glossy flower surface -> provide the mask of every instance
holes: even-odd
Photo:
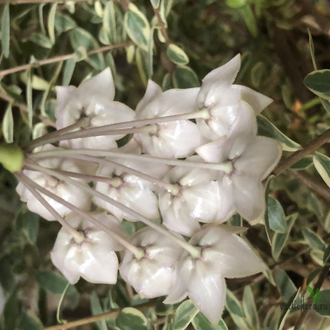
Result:
[[[238,116],[239,108],[239,101],[245,101],[250,105],[256,115],[258,114],[272,102],[272,99],[247,87],[239,85],[232,85],[240,68],[240,55],[238,55],[222,66],[212,71],[204,77],[202,86],[197,96],[197,105],[199,109],[208,108],[210,118],[206,120],[202,119],[197,119],[197,125],[204,136],[210,140],[214,140],[220,137],[227,135],[233,123]]]
[[[129,121],[133,119],[134,115],[134,111],[122,103],[113,100],[115,93],[114,83],[110,69],[108,68],[92,78],[84,82],[77,88],[73,86],[61,87],[56,87],[58,103],[55,114],[57,119],[56,124],[57,130],[73,124],[83,117],[89,118],[89,123],[88,127],[96,127],[121,122]],[[121,138],[125,135],[120,135],[98,136],[65,140],[61,142],[62,146],[73,148],[102,149],[107,150],[118,147],[115,141]]]
[[[183,235],[190,236],[195,232],[199,230],[200,226],[198,222],[212,222],[215,218],[218,212],[219,200],[218,186],[216,182],[216,172],[203,169],[195,169],[177,166],[169,171],[163,179],[165,181],[177,185],[179,190],[177,194],[173,195],[170,191],[162,190],[159,194],[159,207],[163,219],[163,223],[166,227]],[[192,160],[201,161],[198,156],[193,156],[187,159],[187,161]]]
[[[226,220],[232,215],[237,212],[248,221],[252,221],[261,217],[265,210],[265,205],[264,190],[262,182],[271,172],[278,162],[281,156],[282,150],[280,143],[273,139],[256,136],[256,121],[252,110],[246,103],[241,101],[240,106],[239,114],[230,131],[227,138],[221,138],[199,148],[196,151],[205,161],[223,163],[228,162],[232,164],[232,169],[230,173],[226,173],[222,171],[218,171],[217,176],[220,200],[219,210],[217,221],[222,222]]]
[[[92,283],[115,284],[117,280],[118,264],[118,260],[115,252],[124,248],[120,244],[103,231],[99,229],[93,224],[82,218],[80,215],[72,214],[66,218],[67,222],[78,231],[83,233],[83,240],[79,242],[63,228],[59,232],[53,249],[51,253],[51,258],[54,264],[62,273],[71,284],[75,284],[79,280],[80,276]],[[98,212],[96,213],[89,213],[89,215],[106,225],[110,229],[121,235],[120,222],[112,216]]]
[[[167,295],[173,283],[175,270],[174,267],[183,250],[177,243],[173,242],[173,240],[149,227],[142,228],[134,236],[131,243],[138,247],[142,248],[145,253],[144,257],[138,260],[134,256],[130,251],[126,250],[124,259],[120,267],[120,273],[126,282],[133,286],[138,293],[142,297],[154,298],[160,296]]]
[[[178,120],[153,125],[154,131],[150,133],[137,133],[134,135],[137,140],[141,142],[143,152],[153,156],[173,158],[190,156],[196,148],[207,141],[198,130],[197,126],[193,122],[186,120]],[[199,88],[192,88],[183,90],[179,89],[172,89],[163,93],[160,87],[149,79],[147,90],[145,95],[136,108],[136,119],[147,119],[182,114],[197,110],[195,102]]]
[[[71,184],[57,178],[41,172],[26,170],[26,169],[22,172],[36,183],[70,203],[84,211],[89,211],[91,204],[91,198],[90,194]],[[38,161],[39,165],[52,169],[69,171],[77,173],[93,174],[96,169],[95,165],[81,161],[62,158],[50,158]],[[47,220],[56,220],[53,216],[30,192],[22,183],[19,183],[16,189],[21,198],[21,200],[27,202],[29,210],[38,214]],[[48,203],[62,216],[69,215],[72,211],[49,197],[41,194]],[[41,151],[60,150],[60,148],[57,148],[51,145],[45,145]],[[87,186],[86,182],[79,179],[74,179],[79,181]]]
[[[200,257],[194,258],[186,251],[183,252],[177,264],[175,281],[168,296],[164,302],[171,304],[182,301],[187,295],[207,318],[215,325],[221,317],[225,303],[226,291],[226,286],[224,278],[245,277],[266,270],[266,266],[255,254],[246,242],[235,234],[243,228],[224,225],[215,226],[213,225],[206,225],[190,239],[189,244],[201,248],[201,253]]]

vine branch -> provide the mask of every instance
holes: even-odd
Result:
[[[22,65],[9,69],[0,71],[0,79],[5,76],[9,74],[26,70],[30,68],[33,68],[45,65],[63,61],[73,58],[75,56],[75,52],[71,54],[63,55],[47,59],[36,61],[34,63]],[[126,42],[120,43],[112,45],[101,47],[100,48],[91,50],[87,52],[87,55],[92,55],[98,53],[116,49],[124,48],[133,44],[132,40]]]

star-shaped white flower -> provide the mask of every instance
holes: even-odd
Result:
[[[197,127],[193,122],[186,120],[177,120],[153,125],[153,132],[145,133],[137,133],[134,135],[141,143],[143,152],[159,157],[166,157],[170,158],[185,157],[193,153],[196,148],[206,142],[206,140],[199,131]],[[185,90],[175,89],[169,90],[163,93],[160,87],[154,81],[149,80],[146,93],[142,100],[139,103],[136,109],[136,119],[147,119],[182,114],[190,112],[197,111],[195,100],[200,88],[183,89]]]
[[[212,71],[204,77],[202,85],[197,97],[197,105],[199,109],[205,108],[209,110],[210,119],[197,119],[197,124],[202,134],[210,140],[214,140],[227,134],[230,128],[237,116],[239,108],[239,101],[243,100],[251,106],[256,116],[274,100],[247,87],[239,85],[232,85],[240,68],[240,56],[239,54],[222,66]]]
[[[115,90],[111,70],[107,68],[99,74],[83,83],[77,88],[73,86],[64,87],[60,86],[56,87],[58,104],[55,113],[57,119],[56,126],[59,129],[72,125],[84,116],[90,119],[88,127],[96,127],[115,123],[128,121],[132,120],[135,114],[134,111],[122,103],[114,101]],[[104,149],[107,150],[118,147],[115,141],[121,138],[125,135],[96,136],[85,138],[80,138],[62,141],[60,145],[73,148]]]
[[[174,194],[163,189],[159,194],[159,207],[163,219],[163,223],[166,227],[183,235],[190,236],[195,232],[199,230],[200,226],[198,222],[212,222],[217,215],[219,203],[219,197],[218,186],[216,181],[216,172],[203,169],[195,169],[177,166],[169,171],[163,179],[165,181],[178,186],[178,192]],[[186,160],[200,160],[199,156],[192,156]]]
[[[102,164],[97,171],[97,175],[107,177],[112,179],[110,183],[102,182],[97,182],[95,188],[96,190],[134,210],[149,219],[158,219],[159,215],[157,198],[153,191],[159,190],[156,185],[141,178],[135,175],[127,173],[124,169],[118,168],[118,166],[109,164]],[[115,162],[158,179],[162,177],[170,168],[166,165],[149,163],[141,161],[131,160],[115,159]],[[120,221],[124,218],[130,221],[134,221],[139,220],[126,213],[120,209],[112,205],[97,197],[93,198],[97,205],[107,210],[116,216]],[[121,148],[115,150],[115,152],[140,154],[141,150],[133,139],[128,144]],[[108,159],[114,161],[114,157]]]
[[[225,303],[226,291],[226,286],[224,278],[228,278],[245,277],[266,270],[266,266],[252,250],[244,240],[236,235],[243,228],[224,225],[215,226],[213,225],[205,225],[202,229],[191,238],[189,242],[192,245],[200,248],[201,253],[199,257],[194,258],[186,251],[183,252],[176,266],[176,278],[168,296],[164,302],[170,304],[176,303],[181,301],[188,295],[193,302],[210,321],[213,325],[217,324],[221,317]]]
[[[126,282],[133,286],[136,291],[142,297],[152,298],[160,296],[167,295],[173,283],[175,270],[175,265],[179,258],[183,250],[178,244],[168,237],[149,227],[146,227],[137,231],[132,240],[131,243],[138,247],[142,248],[145,253],[144,257],[138,260],[130,251],[126,250],[124,258],[119,270],[121,275]]]
[[[91,204],[91,196],[90,194],[71,184],[50,175],[36,171],[24,170],[23,173],[36,183],[70,203],[84,211],[89,211]],[[96,170],[95,164],[85,162],[83,161],[55,157],[37,161],[39,165],[52,169],[69,171],[77,173],[94,174]],[[45,219],[51,221],[56,219],[53,216],[32,194],[25,186],[25,185],[20,182],[17,187],[16,190],[22,201],[27,202],[27,206],[29,210],[38,214]],[[49,197],[45,195],[41,194],[46,201],[62,216],[69,215],[72,211]],[[61,149],[50,145],[45,145],[41,151],[48,151]],[[87,185],[86,181],[74,178],[76,180]]]
[[[217,219],[218,223],[225,221],[237,211],[244,218],[249,221],[258,219],[264,214],[265,208],[264,188],[262,182],[271,172],[278,162],[281,156],[282,150],[280,143],[273,139],[262,137],[257,137],[256,132],[257,128],[254,113],[247,103],[241,101],[239,107],[238,116],[233,124],[231,129],[228,134],[228,138],[221,138],[199,148],[196,151],[205,161],[221,163],[230,162],[233,168],[229,174],[218,170],[218,179],[220,201]]]
[[[59,232],[53,249],[51,253],[51,258],[53,263],[62,273],[71,284],[77,283],[80,277],[92,283],[115,284],[117,280],[118,264],[118,259],[115,252],[123,249],[122,245],[117,242],[103,231],[99,229],[93,224],[82,218],[80,215],[73,214],[65,218],[70,225],[83,234],[83,239],[77,242],[74,237],[63,228]],[[93,213],[89,213],[89,215],[101,222],[113,231],[120,235],[124,235],[120,228],[120,222],[112,216],[98,212]]]

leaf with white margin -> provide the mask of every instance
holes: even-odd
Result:
[[[170,44],[167,49],[166,52],[170,60],[174,63],[178,65],[185,65],[189,63],[189,59],[185,52],[179,47],[178,46],[174,44]]]
[[[186,329],[186,328],[190,323],[198,312],[198,310],[191,301],[192,300],[187,300],[180,304],[178,308],[175,313],[173,326],[173,330],[181,330]]]
[[[316,152],[314,156],[313,157],[313,161],[314,165],[318,172],[321,176],[325,183],[330,187],[330,158],[320,153]]]
[[[146,51],[148,51],[148,41],[150,34],[150,28],[149,23],[144,14],[134,5],[131,2],[129,5],[129,10],[125,14],[124,23],[125,29],[131,40],[141,48]]]
[[[253,293],[250,286],[246,286],[244,289],[243,298],[243,302],[242,300],[243,305],[243,309],[246,316],[246,320],[252,330],[253,329],[258,330],[260,327],[259,319],[257,309],[256,307],[254,298]]]
[[[290,310],[289,308],[293,303],[296,299],[300,291],[300,287],[291,297],[288,302],[287,301],[286,307],[282,313],[279,320],[278,326],[278,330],[282,330],[285,322],[286,318],[290,312]]]
[[[276,232],[285,233],[287,232],[287,224],[285,220],[285,215],[282,207],[278,200],[270,195],[268,197],[267,209],[268,207],[268,216],[270,228]]]
[[[137,309],[130,307],[128,307],[123,309],[121,313],[116,319],[116,325],[119,329],[124,330],[147,330],[148,319],[147,321],[147,319],[142,312]]]
[[[7,108],[5,114],[3,118],[2,129],[5,140],[7,143],[11,143],[13,142],[13,138],[14,124],[12,110],[12,104],[10,103]]]
[[[258,128],[258,135],[269,137],[275,139],[281,143],[284,151],[288,151],[293,152],[302,148],[299,144],[295,142],[286,136],[280,131],[267,119],[263,116],[258,114],[257,118]]]
[[[192,324],[195,329],[196,330],[228,330],[228,328],[222,318],[220,320],[216,326],[213,326],[211,323],[205,316],[202,312],[199,312],[194,318],[192,321]]]
[[[314,249],[324,251],[325,247],[325,243],[322,238],[310,229],[306,228],[303,228],[302,231],[303,235],[305,239],[308,243],[311,248]]]

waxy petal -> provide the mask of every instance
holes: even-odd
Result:
[[[238,54],[232,59],[227,63],[212,71],[207,75],[206,75],[202,81],[202,86],[199,93],[197,97],[197,104],[199,109],[202,109],[204,107],[210,107],[216,103],[218,97],[218,89],[222,87],[228,87],[232,84],[236,77],[240,67],[240,55]]]

